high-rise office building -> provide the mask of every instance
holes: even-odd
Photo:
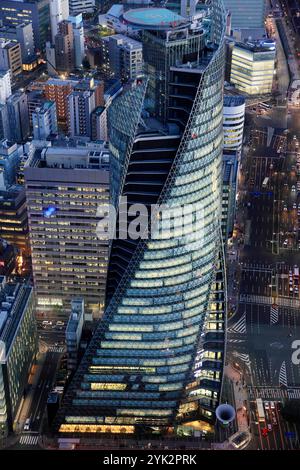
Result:
[[[74,38],[72,23],[67,21],[61,21],[58,26],[58,32],[55,37],[55,56],[56,62],[55,66],[58,71],[64,71],[69,72],[73,70],[75,66]]]
[[[215,422],[214,412],[220,398],[224,359],[226,310],[224,288],[221,223],[223,122],[223,92],[225,13],[222,1],[211,1],[204,20],[191,20],[177,16],[165,9],[136,9],[124,13],[124,20],[143,29],[143,50],[147,74],[143,80],[139,80],[115,99],[110,108],[108,126],[112,156],[111,173],[112,200],[118,211],[116,235],[112,240],[107,285],[107,297],[105,314],[69,387],[54,426],[62,435],[86,433],[123,433],[163,431],[183,427],[198,430]],[[145,239],[130,237],[121,223],[124,212],[128,215],[129,228],[133,218],[126,210],[134,202],[148,208],[154,203],[164,207],[154,213],[151,233]],[[189,214],[182,227],[182,206]],[[127,203],[118,200],[120,195],[127,198]],[[166,219],[170,210],[172,221]]]
[[[4,239],[3,240],[0,236],[0,276],[9,276],[17,266],[16,260],[16,256],[17,252],[16,247],[10,244]]]
[[[69,2],[70,14],[74,15],[80,13],[90,13],[94,11],[95,5],[95,0],[69,0]]]
[[[93,93],[94,95],[95,102],[95,106],[103,106],[104,104],[104,82],[100,80],[96,80],[93,78],[89,77],[83,79],[78,82],[75,82],[74,89],[74,91],[89,91]]]
[[[55,41],[55,37],[58,32],[58,24],[62,21],[67,19],[69,15],[69,0],[50,0],[50,13],[51,31],[52,43],[56,42]]]
[[[266,0],[223,0],[226,9],[230,11],[231,15],[231,24],[232,28],[263,28],[264,24],[266,8]]]
[[[76,68],[80,68],[85,55],[84,38],[84,32],[82,14],[78,14],[74,16],[69,16],[68,20],[72,23],[73,30],[74,44],[75,62],[75,66]]]
[[[9,70],[0,70],[0,104],[4,104],[6,103],[6,99],[11,95],[11,83],[10,74]]]
[[[0,5],[0,18],[4,25],[15,25],[27,22],[32,22],[35,46],[38,50],[44,50],[46,41],[47,40],[50,28],[50,17],[49,0],[1,0]]]
[[[23,151],[22,147],[14,143],[9,142],[6,140],[2,140],[0,143],[0,189],[5,189],[12,185],[16,183],[16,177],[17,171]]]
[[[0,437],[5,437],[10,433],[12,433],[18,413],[19,407],[25,393],[29,375],[34,362],[38,347],[36,324],[34,316],[34,309],[33,292],[32,287],[22,284],[8,283],[2,275],[0,278],[0,300],[1,304],[0,321]]]
[[[244,129],[245,111],[245,98],[241,96],[236,96],[228,95],[224,97],[224,118],[223,122],[224,140],[224,149],[228,149],[240,151],[242,147]]]
[[[92,124],[91,115],[95,108],[95,96],[93,92],[89,91],[73,91],[68,97],[68,125],[69,135],[72,137],[82,137],[91,138],[92,133],[92,129],[91,124]]]
[[[102,48],[103,62],[113,76],[121,79],[125,81],[136,78],[141,75],[143,63],[143,54],[142,43],[138,41],[121,34],[116,34],[116,35],[104,37],[102,40]]]
[[[32,114],[33,134],[34,139],[39,140],[45,140],[52,134],[57,134],[58,129],[57,125],[57,121],[56,106],[55,102],[47,101],[40,107],[37,107]]]
[[[232,50],[231,71],[230,81],[239,90],[250,95],[268,94],[272,92],[276,54],[276,50],[274,42],[266,42],[250,43],[239,43],[235,44]]]
[[[92,114],[92,140],[101,140],[108,141],[108,126],[107,122],[108,112],[110,106],[115,98],[120,94],[122,90],[122,86],[120,80],[116,80],[114,84],[104,93],[103,100],[103,105],[98,105],[95,109]]]
[[[0,139],[9,139],[10,137],[10,131],[9,127],[8,118],[7,108],[6,104],[0,104]]]
[[[21,47],[19,43],[14,42],[7,40],[0,40],[0,70],[10,70],[11,79],[13,79],[22,72],[22,60]]]
[[[35,57],[35,49],[33,33],[32,24],[30,21],[25,23],[21,23],[14,26],[2,26],[0,29],[0,38],[1,38],[15,42],[17,42],[20,44],[21,50],[22,63],[27,63],[32,61]]]
[[[9,138],[11,141],[20,143],[25,142],[30,134],[29,116],[28,109],[27,96],[25,92],[18,91],[9,97],[6,102],[8,118],[9,126]]]
[[[49,76],[57,76],[56,65],[55,46],[48,41],[46,43],[46,51],[45,51],[47,67],[47,71]]]
[[[30,255],[28,220],[26,203],[25,190],[24,186],[18,185],[14,185],[4,190],[0,190],[0,237],[6,240],[10,244],[18,248],[19,252],[27,257]]]
[[[234,150],[224,150],[223,155],[223,170],[222,172],[223,176],[222,193],[222,231],[224,243],[225,250],[226,250],[228,239],[232,236],[234,227],[235,212],[236,206],[236,201],[237,179],[239,159],[239,152]]]
[[[30,125],[32,125],[32,115],[34,111],[38,108],[42,107],[42,106],[46,100],[44,93],[42,90],[33,90],[27,93],[27,98],[29,115]]]
[[[81,297],[85,299],[86,319],[91,320],[98,317],[103,312],[108,252],[108,241],[98,237],[96,232],[99,219],[97,211],[99,205],[107,203],[109,196],[109,149],[95,142],[84,146],[70,147],[51,147],[36,150],[25,164],[24,169],[32,257],[33,275],[38,311],[48,312],[49,318],[66,321],[69,315],[72,298]]]

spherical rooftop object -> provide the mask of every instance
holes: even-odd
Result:
[[[165,8],[139,8],[137,9],[133,9],[128,11],[123,14],[123,19],[128,23],[141,29],[157,29],[157,30],[174,28],[180,25],[190,22],[185,18]]]

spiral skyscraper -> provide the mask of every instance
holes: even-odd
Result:
[[[136,9],[124,15],[124,20],[143,29],[145,76],[126,88],[112,105],[109,117],[109,133],[111,153],[111,193],[120,218],[119,196],[126,197],[127,206],[138,203],[150,209],[155,203],[172,212],[171,229],[158,213],[154,212],[155,225],[148,238],[140,239],[121,237],[119,228],[111,245],[107,287],[107,305],[105,314],[71,383],[56,421],[56,429],[63,434],[105,432],[126,433],[183,426],[198,427],[204,422],[214,423],[214,410],[218,406],[222,383],[226,324],[226,291],[221,232],[221,182],[223,107],[224,46],[225,13],[222,0],[211,0],[204,3],[202,14],[192,21],[162,9]],[[186,216],[182,230],[182,210]]]

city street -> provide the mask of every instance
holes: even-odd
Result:
[[[37,372],[37,376],[33,383],[31,388],[26,398],[25,398],[19,419],[20,430],[18,442],[13,445],[12,448],[17,449],[24,449],[37,448],[38,444],[38,439],[45,414],[48,395],[52,389],[54,382],[57,368],[64,348],[52,346],[43,356],[40,361],[41,367]],[[26,420],[29,420],[29,430],[25,429]]]

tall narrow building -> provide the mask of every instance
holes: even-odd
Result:
[[[207,1],[201,20],[192,21],[162,8],[135,9],[124,13],[124,21],[143,29],[143,46],[146,75],[132,84],[111,105],[108,118],[109,138],[112,153],[111,182],[112,199],[118,211],[116,233],[111,245],[105,314],[67,391],[54,427],[62,435],[85,433],[138,433],[177,430],[182,426],[192,429],[213,426],[215,418],[214,411],[219,402],[222,382],[225,341],[226,305],[221,226],[221,197],[224,49],[225,12],[221,0]],[[134,221],[127,211],[136,202],[149,210],[159,203],[160,209],[154,211],[150,235],[136,239],[125,233]],[[121,227],[121,219],[126,211],[128,215],[128,225]],[[164,217],[172,212],[171,221]],[[187,216],[183,223],[182,212]]]
[[[72,23],[65,20],[58,24],[58,32],[55,37],[55,55],[56,69],[62,72],[69,72],[73,70],[75,66],[74,38]]]

